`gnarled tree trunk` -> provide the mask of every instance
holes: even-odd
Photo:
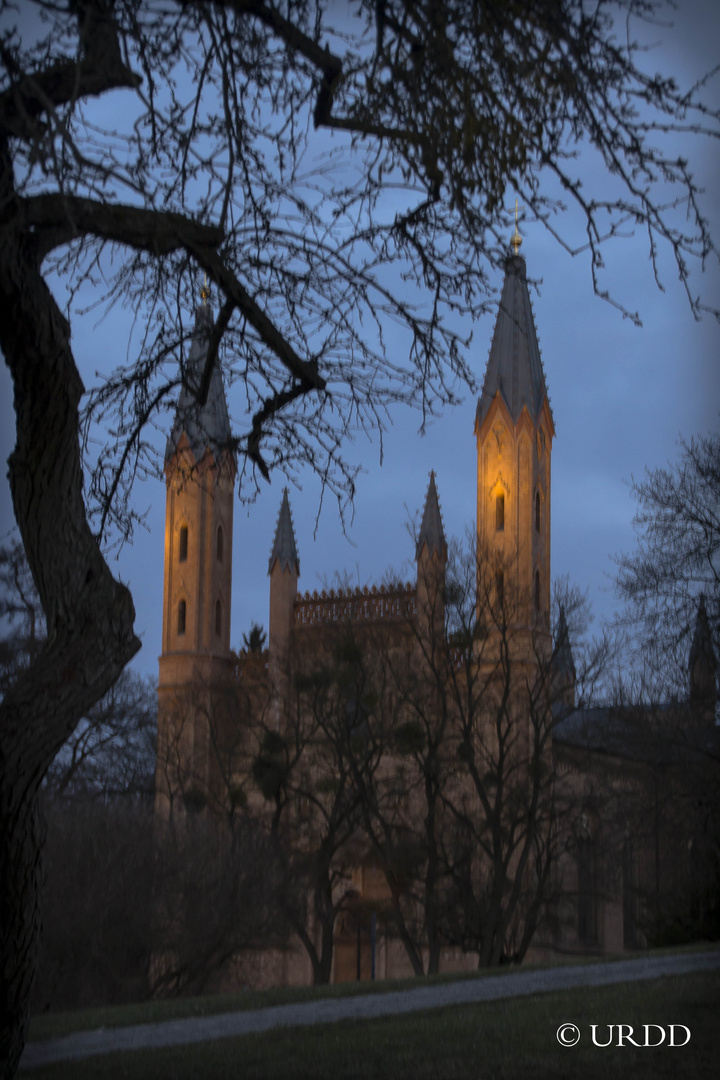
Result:
[[[38,802],[39,787],[53,758],[85,712],[108,690],[140,645],[133,631],[134,609],[128,590],[113,579],[87,522],[82,492],[78,407],[83,387],[70,349],[69,328],[39,272],[32,233],[23,228],[23,204],[12,193],[12,165],[5,154],[0,162],[0,203],[7,221],[0,251],[0,343],[13,379],[17,434],[9,470],[14,509],[28,559],[47,619],[48,641],[39,656],[0,704],[0,995],[0,1078],[13,1077],[24,1044],[30,994],[39,944],[42,826]]]

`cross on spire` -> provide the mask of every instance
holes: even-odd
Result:
[[[522,239],[518,229],[518,201],[516,197],[515,202],[515,230],[513,235],[511,238],[511,243],[516,257],[519,253],[519,249],[522,243]],[[521,206],[520,209],[524,209]]]

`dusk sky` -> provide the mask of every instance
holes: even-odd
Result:
[[[658,291],[649,263],[646,237],[618,240],[607,246],[604,283],[616,299],[640,314],[644,326],[638,329],[616,309],[593,295],[587,252],[572,259],[537,223],[520,222],[528,276],[542,281],[532,300],[556,430],[552,460],[552,576],[565,575],[589,593],[596,618],[609,616],[615,608],[612,555],[634,547],[629,480],[678,457],[677,439],[720,428],[720,327],[711,315],[696,323],[667,251],[662,253],[661,271],[665,292]],[[345,538],[332,499],[326,500],[315,531],[321,491],[318,480],[309,472],[301,477],[302,488],[289,487],[301,567],[300,590],[318,589],[339,570],[361,585],[380,581],[388,567],[412,577],[413,544],[407,530],[408,519],[422,509],[430,470],[434,468],[447,536],[461,536],[475,521],[476,450],[473,430],[476,396],[466,390],[463,403],[434,420],[421,437],[418,414],[398,411],[384,441],[384,462],[380,466],[378,442],[370,443],[361,432],[348,448],[348,458],[362,464],[353,521]],[[144,644],[132,667],[156,676],[161,633],[165,498],[164,482],[159,479],[136,485],[135,509],[147,511],[147,531],[140,530],[110,566],[131,587],[136,607],[136,629]],[[235,506],[231,644],[237,648],[253,621],[268,626],[268,559],[285,478],[277,473],[252,506]],[[657,63],[687,87],[718,60],[720,22],[715,3],[698,0],[677,12],[677,29],[663,31],[668,45],[658,52]],[[107,372],[125,361],[131,316],[122,310],[101,321],[98,312],[71,319],[75,352],[87,387],[97,369]],[[705,209],[713,221],[715,242],[720,244],[720,148],[708,140],[696,143],[689,165],[706,190]],[[475,325],[468,359],[480,390],[495,320],[489,316]],[[5,367],[0,368],[0,452],[5,460],[13,446],[14,426],[11,385]],[[703,274],[694,273],[692,287],[711,305],[720,306],[720,273],[715,259]],[[3,475],[0,503],[3,538],[12,531],[13,521],[7,481]],[[706,86],[706,97],[717,104],[720,93],[719,76]]]

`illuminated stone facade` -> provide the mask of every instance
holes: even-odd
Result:
[[[622,795],[640,805],[652,757],[646,741],[628,748],[629,717],[610,710],[575,711],[575,671],[564,615],[551,633],[551,457],[555,431],[527,286],[525,260],[516,253],[509,257],[475,424],[477,447],[477,513],[476,626],[469,646],[456,627],[454,641],[445,640],[446,544],[435,478],[431,473],[416,549],[416,580],[370,588],[299,594],[300,562],[287,492],[283,494],[269,561],[269,635],[267,651],[236,655],[230,650],[231,562],[235,465],[221,375],[215,368],[205,404],[199,407],[192,389],[201,384],[210,319],[209,308],[200,307],[187,376],[166,453],[167,495],[162,656],[160,660],[156,811],[161,820],[194,804],[211,813],[211,795],[226,813],[229,793],[239,791],[250,812],[271,814],[271,806],[252,782],[254,751],[238,732],[246,715],[261,714],[265,732],[283,733],[296,706],[296,680],[330,657],[348,626],[366,654],[400,658],[421,677],[433,665],[433,642],[450,648],[451,677],[467,691],[474,679],[492,706],[509,697],[510,729],[520,731],[507,760],[531,760],[564,790],[563,822],[548,819],[546,840],[553,843],[551,909],[540,917],[527,956],[543,956],[555,951],[614,951],[642,946],[640,896],[656,866],[648,854],[648,838],[632,847],[622,817]],[[376,857],[360,835],[350,837],[334,856],[340,868],[332,899],[338,901],[331,975],[333,980],[411,975],[413,968],[398,935],[384,934],[375,914],[389,910],[392,891]],[[258,954],[252,976],[244,965],[240,979],[262,985],[311,982],[314,968],[298,942]],[[695,642],[690,665],[705,702],[715,677],[714,656],[704,640]],[[464,970],[478,965],[477,953],[458,944],[441,948],[439,970]],[[465,796],[452,779],[446,792],[476,818],[481,812],[476,793]],[[307,800],[300,799],[293,813],[298,837],[309,836]],[[422,800],[409,796],[396,819],[423,813]],[[531,876],[521,852],[510,859],[510,875]],[[482,738],[497,752],[506,732],[488,730]],[[449,756],[462,752],[462,736],[448,736]],[[318,943],[323,930],[311,921],[307,933]],[[512,667],[512,684],[495,675]],[[436,684],[437,710],[441,713],[443,688]],[[612,790],[615,807],[599,796]],[[459,677],[463,656],[472,660]]]

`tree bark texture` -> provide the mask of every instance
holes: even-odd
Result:
[[[8,693],[0,708],[0,978],[0,1079],[14,1076],[24,1042],[30,994],[39,940],[42,829],[37,796],[47,768],[84,713],[108,690],[140,645],[133,631],[134,610],[129,591],[112,577],[88,524],[83,500],[78,407],[83,389],[70,346],[69,327],[39,272],[35,234],[24,228],[21,205],[12,192],[12,166],[7,158],[0,162],[0,203],[6,223],[0,248],[0,344],[13,379],[17,442],[9,461],[9,475],[15,515],[47,620],[47,643],[33,664]]]

